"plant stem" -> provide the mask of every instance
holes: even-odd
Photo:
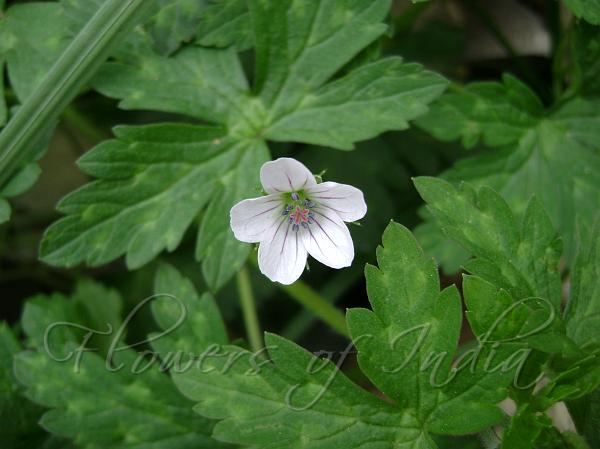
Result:
[[[280,288],[290,296],[316,315],[318,317],[331,326],[338,332],[346,337],[351,338],[347,328],[344,314],[321,296],[307,284],[300,280],[290,285],[280,285]]]
[[[260,351],[263,347],[263,343],[253,295],[249,272],[246,266],[243,266],[238,272],[236,276],[236,281],[238,289],[240,305],[244,319],[247,335],[251,350],[256,353]]]
[[[326,300],[307,284],[298,279],[295,283],[290,285],[276,284],[277,286],[295,300],[312,312],[323,321],[328,324],[341,334],[349,338],[351,338],[347,328],[344,314]],[[254,266],[258,266],[258,262],[255,253],[248,258]]]
[[[33,148],[44,132],[48,130],[64,109],[105,60],[123,31],[134,25],[139,18],[142,10],[151,3],[143,0],[106,0],[61,55],[40,84],[19,109],[0,134],[0,185],[4,184],[29,156]]]
[[[355,283],[362,273],[362,268],[355,265],[353,267],[341,271],[332,277],[324,286],[320,291],[321,297],[331,304],[335,304],[348,289]],[[291,320],[281,332],[282,335],[291,340],[296,340],[302,336],[313,323],[315,319],[315,315],[308,310],[304,310]]]

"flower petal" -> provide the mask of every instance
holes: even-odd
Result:
[[[265,233],[277,222],[282,215],[283,207],[283,202],[281,197],[278,193],[277,195],[269,195],[258,198],[244,200],[236,204],[230,211],[230,225],[236,238],[243,242],[254,243],[259,242],[265,238]]]
[[[260,271],[271,280],[277,282],[288,285],[296,281],[301,275],[306,265],[307,257],[307,253],[302,241],[301,232],[294,231],[287,217],[283,217],[274,228],[270,238],[261,242],[258,251],[258,259]]]
[[[362,191],[352,186],[333,182],[324,182],[306,190],[310,199],[316,202],[320,205],[328,208],[334,211],[344,221],[351,222],[363,218],[367,211],[367,208]]]
[[[316,185],[314,176],[303,164],[296,160],[291,158],[280,158],[276,160],[267,162],[261,167],[260,176],[262,185],[265,191],[269,193],[277,193],[297,191]]]
[[[348,228],[339,216],[333,210],[323,207],[318,207],[312,210],[314,216],[313,221],[303,233],[304,241],[304,245],[309,254],[320,262],[332,268],[340,268],[350,266],[354,257],[354,249],[352,240]]]

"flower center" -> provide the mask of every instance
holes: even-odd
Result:
[[[314,202],[307,198],[302,199],[300,195],[296,192],[292,192],[290,196],[290,202],[285,205],[282,215],[290,217],[288,219],[294,231],[298,231],[300,227],[307,228],[313,223],[314,217],[312,210],[316,205]]]

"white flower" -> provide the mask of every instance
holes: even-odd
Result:
[[[354,257],[354,249],[352,239],[345,223],[361,219],[367,210],[362,191],[352,186],[330,182],[317,183],[314,176],[302,163],[290,158],[282,158],[263,164],[260,173],[261,183],[268,196],[244,200],[232,207],[230,224],[237,240],[250,243],[259,243],[258,258],[260,271],[273,281],[290,284],[297,280],[305,268],[308,254],[329,267],[341,268],[350,266]]]

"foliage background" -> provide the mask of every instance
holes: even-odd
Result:
[[[308,143],[291,143],[284,137],[268,143],[272,158],[285,155],[299,159],[316,173],[326,169],[325,178],[354,185],[364,191],[370,211],[359,227],[351,228],[358,254],[352,268],[335,272],[314,262],[302,280],[340,308],[369,307],[363,270],[365,263],[376,263],[375,250],[390,219],[413,229],[424,250],[440,262],[442,286],[463,283],[460,269],[470,254],[440,233],[411,179],[424,175],[491,186],[500,192],[517,215],[523,214],[531,194],[537,195],[563,239],[565,248],[562,266],[565,279],[577,252],[578,242],[590,240],[600,197],[600,110],[597,100],[600,50],[599,13],[586,2],[542,0],[515,1],[440,0],[424,2],[395,1],[385,23],[389,26],[384,36],[368,46],[342,69],[342,74],[385,56],[401,55],[405,61],[417,62],[451,80],[448,90],[408,130],[371,132],[373,139],[350,138],[348,142],[360,141],[351,152],[343,139],[327,145],[313,137]],[[198,245],[198,223],[229,208],[228,203],[211,205],[207,212],[180,219],[194,223],[168,252],[124,258],[115,256],[94,262],[87,246],[71,261],[52,259],[52,251],[41,249],[45,264],[38,259],[43,233],[62,216],[55,209],[60,199],[91,180],[75,162],[86,154],[80,165],[92,174],[102,178],[102,155],[96,160],[87,150],[113,136],[113,127],[124,124],[231,122],[231,116],[218,117],[221,105],[179,106],[155,107],[162,90],[179,89],[177,76],[172,86],[136,78],[131,67],[138,64],[152,71],[184,72],[180,67],[167,68],[163,58],[175,59],[193,46],[220,47],[232,45],[240,52],[241,65],[251,78],[254,67],[251,36],[241,2],[230,2],[234,27],[218,27],[218,9],[198,1],[156,0],[160,11],[145,18],[145,35],[154,44],[150,50],[141,45],[135,32],[126,37],[91,86],[86,86],[63,114],[39,152],[38,165],[27,166],[22,176],[24,188],[36,181],[27,192],[16,183],[11,219],[0,226],[0,264],[1,318],[19,332],[28,325],[22,316],[26,299],[39,294],[61,294],[100,299],[112,295],[88,279],[92,279],[119,292],[124,314],[153,292],[157,268],[168,262],[193,281],[198,292],[213,291],[231,340],[246,337],[232,274],[222,277],[210,267],[211,254],[220,249],[219,232],[228,232],[226,220],[199,226],[218,243]],[[61,9],[52,1],[41,5],[9,0],[3,6],[0,52],[6,66],[4,76],[6,107],[1,108],[0,122],[29,95],[97,2],[63,1]],[[292,300],[287,293],[250,268],[262,328],[292,340],[310,350],[342,350],[347,341]],[[136,341],[159,328],[146,309],[128,328],[127,340]],[[351,357],[343,366],[346,373],[362,385],[375,391]],[[589,423],[593,402],[582,402],[571,410],[579,423]],[[482,437],[440,441],[442,446],[479,447]],[[46,441],[44,431],[26,420],[21,434]],[[129,86],[137,83],[158,96],[147,100]],[[596,424],[586,426],[591,447],[599,440]],[[472,330],[464,324],[460,341],[471,341]],[[247,167],[260,167],[260,156],[244,162]],[[181,403],[182,422],[194,422]],[[91,268],[78,264],[86,258],[99,267]],[[388,106],[384,107],[374,122],[383,122]],[[252,181],[239,189],[256,190]],[[259,121],[264,110],[250,112]],[[106,314],[119,314],[108,304]],[[361,115],[360,105],[348,114]],[[261,83],[260,78],[249,80],[251,86]],[[123,150],[115,142],[112,151]],[[171,392],[171,384],[159,387]],[[252,118],[244,126],[253,127]]]

